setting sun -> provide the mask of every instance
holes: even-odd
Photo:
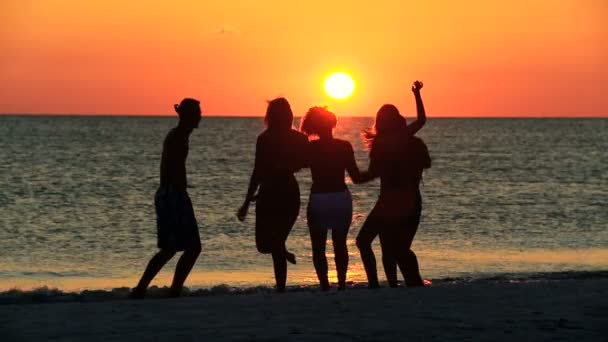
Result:
[[[329,96],[336,99],[343,99],[349,97],[353,92],[355,88],[355,84],[352,78],[348,74],[341,72],[333,73],[327,77],[324,83],[324,87],[327,94]]]

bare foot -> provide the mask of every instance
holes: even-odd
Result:
[[[137,288],[133,288],[129,295],[129,298],[132,299],[144,299],[145,293],[147,291],[143,290],[142,290],[136,287]]]
[[[182,293],[182,289],[177,289],[171,288],[168,294],[168,297],[171,298],[176,298],[180,297]]]
[[[295,265],[296,263],[296,258],[294,254],[289,252],[286,252],[286,260]]]

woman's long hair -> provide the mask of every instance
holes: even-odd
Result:
[[[374,127],[366,129],[362,134],[368,148],[372,151],[375,141],[379,138],[392,135],[396,133],[403,133],[407,128],[407,121],[399,112],[395,105],[389,104],[385,104],[378,110],[375,121]]]
[[[289,103],[284,97],[279,97],[268,102],[266,114],[264,120],[269,130],[276,131],[288,130],[291,129],[293,120],[293,114]]]

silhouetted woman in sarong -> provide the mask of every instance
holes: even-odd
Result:
[[[269,101],[265,118],[267,129],[257,137],[254,168],[252,173],[246,198],[237,215],[241,222],[245,219],[249,205],[252,201],[256,201],[256,214],[255,231],[256,247],[260,253],[268,253],[272,254],[277,292],[285,292],[287,272],[287,261],[296,264],[295,256],[287,251],[285,244],[288,236],[298,216],[300,207],[300,192],[294,173],[306,165],[306,150],[308,141],[306,137],[292,128],[293,115],[288,101],[282,97]]]

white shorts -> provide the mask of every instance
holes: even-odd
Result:
[[[311,193],[308,205],[307,213],[308,225],[314,229],[331,229],[347,231],[352,223],[352,198],[350,192],[347,190],[343,192],[327,193]]]

